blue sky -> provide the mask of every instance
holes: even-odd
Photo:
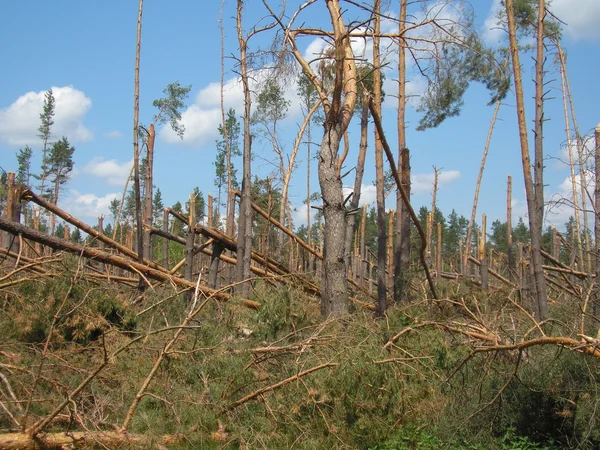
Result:
[[[27,0],[3,4],[0,53],[4,64],[0,76],[0,168],[9,171],[16,169],[15,153],[27,143],[34,149],[33,171],[39,167],[41,142],[36,138],[44,91],[53,87],[57,103],[54,136],[66,136],[76,146],[74,174],[61,201],[60,206],[81,219],[93,222],[101,213],[109,216],[107,207],[111,199],[120,196],[132,160],[133,75],[137,12],[137,1],[73,1],[48,2]],[[165,86],[174,81],[193,86],[184,116],[186,135],[182,142],[167,130],[161,130],[156,146],[155,185],[161,189],[166,206],[185,201],[195,185],[215,196],[214,177],[215,141],[220,120],[219,99],[220,60],[219,19],[220,0],[174,0],[169,2],[146,0],[144,7],[141,65],[140,122],[150,123],[155,112],[151,101],[160,97]],[[407,142],[412,154],[414,206],[430,205],[434,165],[442,170],[438,205],[446,215],[453,209],[469,217],[477,174],[493,109],[487,105],[489,95],[482,86],[474,85],[468,90],[461,116],[449,119],[437,129],[420,132],[414,131],[420,115],[414,109],[418,96],[410,102]],[[566,22],[563,45],[568,53],[568,70],[581,134],[590,134],[600,119],[597,106],[600,102],[596,79],[600,69],[600,0],[554,0],[551,6],[556,15]],[[526,215],[514,96],[511,91],[501,108],[492,141],[482,187],[478,215],[485,211],[492,220],[505,218],[507,174],[513,174],[514,219]],[[569,167],[558,160],[565,157],[565,132],[559,74],[555,66],[547,66],[552,98],[546,105],[545,139],[547,199],[556,194],[568,196]],[[505,38],[503,31],[494,28],[494,11],[498,9],[499,0],[473,0],[477,24],[488,45],[499,45]],[[295,225],[303,223],[302,200],[306,194],[306,152],[301,149],[292,180],[290,201],[297,209]],[[287,94],[292,103],[289,116],[282,124],[282,137],[289,152],[302,117],[294,95],[296,88],[291,82]],[[387,72],[387,98],[383,113],[390,144],[396,146],[394,72]],[[226,103],[240,114],[243,107],[233,59],[226,59]],[[224,18],[226,55],[238,55],[234,16],[235,1],[226,0]],[[327,13],[320,1],[304,12],[301,22],[313,27],[326,25]],[[374,159],[370,143],[362,198],[368,202],[374,201]],[[522,57],[528,117],[533,115],[531,54]],[[250,0],[244,21],[248,27],[265,14],[261,1]],[[358,141],[358,114],[350,130],[352,150],[346,162],[349,169],[355,164]],[[546,220],[561,226],[573,212],[566,206],[553,208]],[[416,96],[423,91],[425,81],[411,70],[408,89]],[[451,18],[457,9],[452,2],[437,2],[439,18]],[[308,54],[324,46],[314,38],[304,38],[299,43],[303,53]],[[260,176],[268,176],[274,168],[257,157],[252,170]],[[254,151],[264,159],[274,157],[267,145],[256,141]],[[312,161],[312,190],[317,192],[316,162]],[[266,45],[269,36],[258,36],[253,46]],[[320,129],[313,129],[313,140],[320,141]],[[396,14],[397,5],[393,2],[389,13]],[[293,1],[289,7],[295,7],[301,2]]]

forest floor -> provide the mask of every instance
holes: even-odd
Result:
[[[551,298],[551,320],[537,325],[513,292],[495,289],[485,293],[468,283],[439,280],[440,301],[428,299],[424,285],[413,280],[412,302],[390,307],[385,317],[377,320],[370,311],[357,306],[346,318],[322,320],[318,300],[290,287],[273,287],[257,279],[250,299],[261,303],[258,309],[250,309],[235,297],[227,303],[204,297],[189,300],[173,286],[157,285],[140,296],[136,288],[88,275],[76,257],[63,255],[44,265],[44,273],[13,272],[5,267],[0,276],[0,434],[0,448],[17,448],[18,438],[23,448],[51,448],[148,448],[399,449],[469,449],[598,448],[600,441],[598,384],[600,365],[596,349],[581,343],[580,307],[577,299]]]

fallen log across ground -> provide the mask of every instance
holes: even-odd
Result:
[[[186,437],[182,434],[151,437],[143,435],[101,431],[99,432],[65,432],[40,434],[33,437],[25,433],[14,433],[0,434],[0,449],[9,450],[61,449],[74,448],[94,448],[98,446],[106,448],[128,448],[132,446],[139,448],[164,448],[164,446],[172,446],[183,441]]]
[[[194,282],[185,280],[179,277],[176,277],[164,272],[117,255],[112,255],[98,249],[80,245],[54,237],[45,234],[31,229],[18,223],[0,217],[0,230],[7,231],[16,235],[20,234],[26,238],[57,250],[63,250],[80,255],[84,257],[115,266],[139,275],[141,274],[148,279],[153,279],[158,281],[169,282],[179,286],[197,289],[201,293],[208,296],[212,296],[220,300],[229,300],[232,296],[214,290],[202,285],[198,285]],[[246,299],[241,299],[242,303],[250,308],[257,309],[261,303]]]

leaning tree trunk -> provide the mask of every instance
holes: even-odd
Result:
[[[540,191],[536,193],[531,173],[531,164],[529,150],[525,112],[523,88],[514,14],[513,0],[506,0],[505,4],[507,13],[511,54],[514,75],[515,89],[522,161],[529,218],[532,251],[531,255],[536,297],[535,308],[539,314],[538,318],[543,320],[547,315],[546,284],[543,271],[541,252],[541,219],[538,206],[542,197],[541,186]],[[536,63],[536,72],[543,70],[543,60],[539,57],[540,49],[543,45],[543,28],[544,0],[540,0],[540,16],[542,20],[538,22],[538,55]],[[541,108],[541,102],[538,98],[538,93],[536,88],[536,109]],[[535,181],[539,182],[539,175]],[[543,170],[540,165],[539,170]],[[541,51],[543,57],[543,49]]]

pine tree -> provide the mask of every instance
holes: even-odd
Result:
[[[73,154],[76,148],[71,146],[66,137],[62,137],[59,141],[54,143],[49,152],[47,160],[47,173],[50,181],[53,185],[53,189],[48,188],[47,193],[53,203],[57,206],[59,198],[60,186],[67,182],[73,169]],[[54,213],[51,217],[51,234],[54,234],[55,220]]]
[[[156,227],[159,227],[162,223],[164,204],[162,198],[162,193],[158,187],[153,198],[153,219]]]
[[[20,149],[16,156],[17,157],[18,167],[16,176],[16,180],[17,184],[25,186],[29,186],[31,174],[30,171],[32,152],[32,150],[27,144],[24,149]]]
[[[55,106],[55,101],[52,89],[49,89],[45,95],[43,110],[40,116],[41,124],[38,130],[38,136],[42,141],[43,145],[42,150],[42,157],[41,174],[37,177],[41,182],[39,187],[41,195],[44,195],[45,186],[45,182],[48,175],[49,166],[48,159],[48,146],[51,135],[51,129],[54,124]]]
[[[234,167],[231,158],[241,156],[241,151],[239,147],[240,128],[240,124],[235,114],[235,110],[231,108],[227,114],[225,125],[225,130],[222,125],[217,126],[221,139],[216,142],[217,153],[214,164],[215,168],[215,184],[218,190],[218,206],[219,210],[223,205],[222,190],[225,186],[229,189],[238,189],[239,185],[236,177],[237,171]]]

